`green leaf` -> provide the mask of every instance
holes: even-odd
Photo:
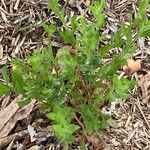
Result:
[[[48,6],[47,6],[49,10],[51,10],[58,14],[60,10],[58,0],[48,0]]]
[[[18,94],[19,93],[23,94],[25,98],[18,104],[22,107],[26,105],[33,99],[38,100],[41,105],[42,110],[53,123],[53,129],[60,142],[69,143],[73,141],[75,137],[74,135],[80,127],[74,123],[78,123],[75,117],[79,117],[81,122],[83,122],[84,128],[88,134],[91,134],[97,130],[106,128],[110,125],[115,126],[115,125],[107,114],[102,114],[102,107],[116,99],[128,98],[129,94],[129,90],[134,87],[134,81],[129,81],[123,78],[118,78],[118,74],[117,71],[125,64],[128,57],[133,53],[137,46],[138,37],[150,35],[150,22],[145,12],[149,5],[149,0],[142,0],[136,17],[127,24],[121,23],[120,27],[115,33],[111,33],[111,39],[103,32],[103,27],[105,23],[105,0],[95,1],[91,2],[94,4],[89,8],[94,16],[90,20],[83,14],[78,18],[75,16],[65,19],[66,7],[61,8],[59,4],[60,0],[48,0],[48,9],[55,14],[62,23],[58,30],[66,46],[60,47],[56,50],[55,46],[49,45],[45,48],[40,48],[35,51],[29,56],[25,60],[15,59],[16,60],[13,65],[12,80],[10,80],[7,72],[4,68],[3,77],[7,84],[0,84],[0,95],[7,94],[12,88],[5,85],[10,85],[14,87],[13,91]],[[43,22],[43,28],[48,35],[50,40],[50,45],[54,39],[54,35],[57,30],[56,26],[47,22]],[[119,49],[112,57],[109,51],[115,49]],[[111,57],[109,62],[106,59]],[[83,128],[78,133],[82,133]],[[104,46],[100,45],[104,42]]]
[[[80,107],[81,111],[81,115],[82,115],[84,121],[85,127],[89,134],[92,134],[94,131],[95,130],[99,129],[100,125],[99,113],[98,113],[96,108],[92,108],[94,107],[88,105],[82,104]]]
[[[94,15],[94,16],[99,17],[100,13],[102,13],[104,9],[105,4],[105,0],[101,0],[101,2],[93,2],[95,3],[91,6],[91,10]]]
[[[93,2],[95,3],[91,6],[91,10],[94,15],[97,19],[96,23],[95,24],[95,25],[98,31],[99,29],[100,28],[104,25],[105,21],[105,16],[103,12],[104,12],[105,4],[105,0],[101,0],[101,2]]]
[[[12,77],[11,75],[12,79],[12,80],[14,91],[15,92],[19,94],[23,94],[24,93],[24,89],[23,88],[25,84],[23,79],[21,75],[17,69],[18,69],[20,68],[15,69],[16,66],[12,66],[15,68],[12,70]]]
[[[7,85],[0,83],[0,96],[2,96],[8,94],[10,91],[10,87],[7,86]]]
[[[25,99],[27,98],[23,99],[23,100],[18,102],[18,105],[21,107],[23,107],[27,105],[31,102],[31,99]]]
[[[129,96],[129,90],[133,89],[136,83],[135,81],[131,81],[122,77],[122,78],[113,77],[112,83],[113,82],[112,86],[109,87],[109,90],[106,96],[105,95],[105,100],[111,102],[117,99],[122,98],[128,98]]]
[[[139,14],[140,16],[141,17],[145,14],[145,12],[149,5],[149,0],[142,0],[139,6],[138,16]],[[143,18],[141,18],[141,19],[142,19]]]
[[[52,50],[52,46],[50,45],[48,45],[45,49],[44,47],[43,53],[41,55],[42,60],[44,63],[44,65],[48,63],[49,67],[51,66],[51,63],[54,59],[54,55]]]
[[[120,55],[113,59],[111,60],[113,61],[111,61],[106,65],[101,68],[100,72],[102,72],[103,77],[109,78],[110,77],[114,75],[121,66],[121,65],[125,64],[126,61],[122,55],[120,53]]]
[[[60,33],[64,40],[64,43],[67,44],[74,44],[75,43],[75,39],[74,34],[72,31],[66,30],[64,31],[63,31]]]
[[[148,29],[143,29],[145,30],[140,31],[139,36],[142,37],[146,37],[150,36],[150,25]]]
[[[71,20],[71,24],[72,30],[74,33],[77,28],[78,27],[76,19],[78,18],[76,16],[72,16]]]
[[[116,77],[113,78],[113,83],[116,93],[117,98],[128,98],[129,94],[129,92],[128,91],[133,88],[134,88],[136,82],[134,81],[129,81],[128,79],[122,78],[119,79]]]
[[[7,68],[5,67],[2,68],[2,74],[3,78],[7,84],[8,83],[9,83],[10,80]]]
[[[74,118],[75,114],[73,110],[69,107],[65,106],[55,106],[53,112],[48,113],[47,116],[48,118],[52,120],[57,124],[65,124],[66,122],[70,123],[71,119]]]
[[[110,102],[115,101],[118,97],[115,95],[114,90],[111,86],[110,88],[107,93],[107,94],[104,98],[106,102]]]
[[[68,49],[62,49],[64,48],[60,49],[58,53],[57,52],[56,60],[57,64],[61,67],[61,75],[70,79],[74,78],[75,73],[75,69],[77,65],[77,63],[75,59],[70,53]]]
[[[80,32],[83,34],[86,32],[87,32],[87,22],[85,17],[83,16],[82,15],[79,21],[80,24],[78,24]],[[79,25],[80,25],[80,26],[79,27]]]
[[[98,26],[96,27],[98,31],[100,27],[101,28],[104,26],[105,22],[105,16],[102,12],[101,14],[98,15],[100,16],[98,16],[96,24]]]
[[[56,26],[52,24],[49,24],[43,23],[43,27],[46,32],[48,33],[49,37],[51,37],[56,30]]]
[[[73,124],[66,124],[65,126],[59,125],[53,125],[53,129],[59,140],[59,141],[63,143],[64,142],[68,142],[69,143],[73,142],[75,138],[74,137],[72,134],[81,127],[78,126]]]
[[[101,47],[99,51],[100,57],[102,57],[102,58],[106,56],[108,53],[108,52],[112,47],[112,45],[111,44],[107,44],[107,45]]]
[[[102,114],[102,116],[100,120],[100,127],[99,128],[101,129],[105,129],[109,127],[109,123],[110,117],[108,114]]]
[[[57,105],[56,107],[55,105],[53,112],[48,113],[47,116],[49,119],[53,120],[55,124],[53,126],[54,131],[56,134],[58,138],[61,142],[71,142],[75,139],[74,138],[72,135],[75,131],[79,129],[79,126],[75,125],[70,123],[73,118],[75,117],[75,113],[74,113],[73,109],[72,109],[69,107],[65,106],[61,106]]]
[[[62,23],[66,23],[64,22],[65,18],[65,12],[63,8],[59,13],[58,15]]]

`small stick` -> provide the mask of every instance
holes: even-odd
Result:
[[[14,10],[18,10],[18,5],[19,7],[20,0],[17,0],[15,6],[14,5]]]
[[[145,121],[149,129],[150,129],[150,125],[147,120],[141,108],[141,106],[139,100],[138,101],[137,105],[143,117],[143,118]]]
[[[6,11],[0,6],[0,11],[6,14],[6,15],[13,16],[19,16],[23,13],[14,14],[16,13],[11,14]]]

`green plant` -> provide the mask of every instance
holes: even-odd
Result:
[[[33,98],[39,101],[41,105],[41,108],[48,118],[53,121],[53,129],[58,139],[63,143],[70,143],[74,141],[74,132],[91,134],[95,131],[109,127],[110,116],[106,114],[103,114],[101,110],[103,106],[119,98],[128,98],[129,94],[128,91],[134,87],[135,83],[134,81],[130,81],[122,77],[119,79],[116,73],[121,66],[126,63],[127,58],[136,50],[136,43],[137,39],[143,36],[150,36],[150,22],[146,16],[145,11],[149,4],[148,0],[143,0],[140,4],[136,19],[130,21],[129,25],[122,24],[119,30],[111,36],[111,40],[107,39],[107,36],[101,33],[100,30],[105,25],[105,18],[104,11],[105,1],[103,0],[99,2],[94,2],[90,8],[95,18],[91,23],[83,15],[78,21],[75,16],[71,18],[71,25],[68,25],[64,20],[65,9],[61,10],[57,1],[58,0],[49,0],[48,8],[56,13],[62,22],[63,30],[59,32],[64,41],[65,46],[59,49],[55,57],[52,49],[51,42],[53,38],[53,34],[58,31],[54,24],[43,23],[43,27],[48,34],[50,41],[48,46],[42,50],[38,49],[30,56],[23,60],[17,59],[17,58],[12,61],[11,79],[9,76],[6,68],[1,69],[4,81],[1,82],[0,87],[0,96],[9,93],[10,91],[18,94],[22,94],[25,98],[18,104],[21,106],[28,104]],[[110,49],[119,47],[123,50],[110,61],[106,62],[105,60],[108,56]],[[108,45],[100,45],[100,40],[108,40]],[[133,37],[134,30],[136,32]]]

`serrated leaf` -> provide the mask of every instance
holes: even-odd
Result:
[[[18,105],[21,107],[23,107],[27,105],[31,102],[31,99],[24,99],[20,101],[19,100]]]
[[[57,64],[62,68],[61,71],[61,75],[70,79],[73,77],[74,77],[75,71],[75,69],[77,65],[77,63],[75,59],[70,53],[68,49],[62,49],[64,48],[60,49],[58,53],[57,52],[56,60]]]
[[[70,122],[71,120],[75,115],[74,111],[69,107],[65,106],[60,107],[62,106],[55,106],[53,112],[48,113],[47,116],[47,117],[55,122],[55,123],[60,124],[65,124],[66,122]]]
[[[72,134],[81,127],[78,126],[73,124],[66,124],[66,126],[63,126],[60,124],[56,125],[53,125],[53,129],[55,133],[60,141],[61,142],[66,142],[70,143],[74,141],[75,138],[74,137]]]
[[[59,13],[60,9],[59,7],[58,0],[48,0],[48,9],[54,11],[55,13]]]
[[[142,30],[144,31],[140,31],[139,36],[142,37],[146,37],[150,36],[150,27],[147,29]]]
[[[43,27],[46,32],[48,33],[49,37],[51,37],[56,30],[56,26],[52,24],[49,24],[43,23]]]
[[[100,120],[100,127],[98,128],[102,129],[105,129],[109,127],[109,122],[110,116],[107,114],[102,114],[102,116]]]
[[[120,98],[129,98],[129,90],[133,89],[136,83],[135,81],[129,81],[129,80],[124,78],[120,78],[120,79],[116,77],[113,77],[112,81],[112,85],[109,86],[109,89],[106,96],[104,97],[105,101],[111,102],[116,100]]]
[[[52,46],[50,44],[45,48],[44,48],[43,52],[41,58],[42,56],[42,59],[45,64],[49,62],[49,66],[51,66],[50,61],[51,63],[54,59],[53,51],[52,50]]]
[[[105,2],[105,0],[101,0],[101,2],[93,2],[95,3],[91,6],[91,10],[93,14],[97,17],[98,17],[100,13],[104,10]]]
[[[58,14],[60,19],[62,23],[64,23],[65,17],[65,12],[63,8],[59,13],[60,14]]]
[[[121,89],[117,91],[124,90],[122,91],[127,91],[131,89],[135,86],[136,81],[131,81],[127,79],[122,77],[123,78],[117,79],[119,78],[115,77],[113,79],[114,86],[118,89],[120,88]]]
[[[8,94],[10,91],[10,87],[7,86],[7,85],[0,83],[0,96],[2,96]]]
[[[105,23],[105,15],[103,13],[98,16],[96,24],[97,24],[97,31],[98,29],[103,27]]]
[[[111,76],[113,76],[121,66],[121,65],[125,64],[126,61],[122,55],[121,55],[119,56],[118,56],[115,58],[110,62],[106,65],[101,68],[102,75],[108,78]]]
[[[108,52],[112,47],[112,45],[111,44],[107,44],[107,45],[101,47],[99,51],[100,57],[102,57],[102,58],[106,56],[108,53]]]
[[[5,67],[2,68],[2,74],[3,78],[7,84],[8,83],[9,83],[10,80],[7,68]]]
[[[75,40],[74,33],[72,31],[66,30],[64,31],[63,31],[60,33],[64,40],[64,43],[67,44],[74,44]]]
[[[139,8],[138,15],[143,16],[146,10],[147,7],[148,9],[149,4],[149,0],[142,0],[139,6]]]
[[[12,77],[11,75],[13,85],[14,91],[15,92],[19,94],[23,94],[24,93],[24,89],[23,88],[25,84],[23,79],[21,75],[17,69],[13,69],[12,72]]]
[[[76,22],[77,17],[76,16],[72,16],[71,20],[71,24],[72,30],[74,33],[75,31],[76,30],[78,25],[77,24],[77,20]]]
[[[95,25],[98,30],[100,28],[104,25],[105,21],[105,16],[103,12],[105,4],[105,0],[101,0],[101,2],[93,2],[95,3],[91,6],[91,10],[94,15],[97,19],[96,23],[95,24],[97,25]]]
[[[81,115],[82,115],[84,121],[85,127],[89,134],[92,134],[94,131],[95,130],[99,129],[100,125],[99,115],[96,109],[88,105],[84,105],[84,104],[80,106],[81,111]]]

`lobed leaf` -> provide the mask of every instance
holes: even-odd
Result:
[[[2,96],[8,94],[10,91],[10,87],[7,86],[7,85],[0,83],[0,96]]]

